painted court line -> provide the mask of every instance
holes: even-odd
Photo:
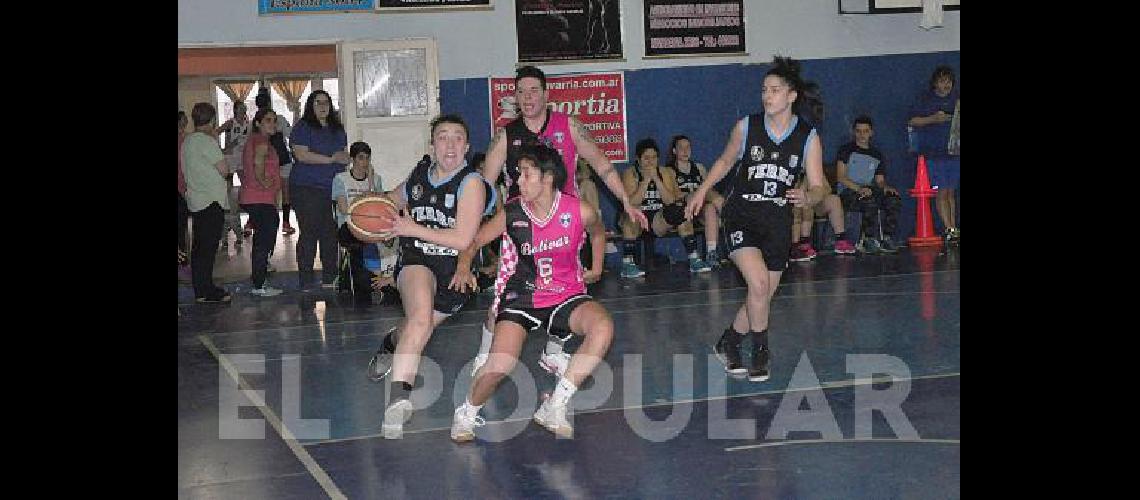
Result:
[[[309,472],[331,498],[336,499],[347,499],[327,474],[298,442],[293,434],[283,425],[278,417],[265,403],[262,397],[251,391],[247,383],[241,378],[233,364],[227,357],[220,353],[208,337],[200,334],[199,339],[214,356],[240,388],[244,389],[242,394],[253,403],[282,438],[294,454],[304,465]]]
[[[854,438],[850,439],[827,440],[823,439],[817,440],[797,440],[779,441],[752,445],[748,445],[725,448],[726,452],[773,447],[793,445],[814,444],[859,443],[925,443],[948,444],[960,444],[960,440],[956,439],[906,439],[884,438],[874,438],[864,439]]]

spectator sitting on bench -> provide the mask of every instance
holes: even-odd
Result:
[[[635,148],[637,161],[622,173],[623,184],[631,205],[639,206],[646,216],[655,235],[660,237],[675,229],[682,238],[688,257],[690,273],[707,272],[711,269],[699,256],[696,248],[697,242],[691,221],[686,221],[684,214],[684,195],[677,185],[675,171],[671,169],[660,169],[658,165],[659,149],[653,138],[639,140]],[[636,243],[642,232],[641,227],[624,214],[621,219],[624,248],[623,266],[621,276],[625,278],[639,277],[645,274],[633,260]]]
[[[670,156],[666,166],[671,167],[676,175],[678,186],[684,194],[687,203],[688,197],[699,188],[708,173],[704,165],[691,160],[692,147],[690,139],[683,135],[675,135],[671,141]],[[705,239],[707,252],[704,261],[712,267],[719,267],[721,259],[716,250],[718,237],[720,212],[725,200],[715,189],[710,189],[705,201],[700,218],[694,218],[694,231],[699,228],[703,230]]]
[[[336,206],[336,221],[339,227],[338,234],[338,243],[348,251],[353,284],[350,288],[347,283],[341,283],[342,289],[354,289],[354,299],[359,304],[370,304],[372,299],[372,273],[366,269],[364,259],[364,246],[372,243],[361,242],[348,227],[348,207],[359,197],[383,193],[381,176],[374,172],[370,162],[371,150],[367,143],[359,141],[352,144],[349,149],[351,160],[351,166],[349,170],[336,174],[332,183],[331,197]]]
[[[828,190],[828,194],[818,203],[810,207],[806,206],[794,208],[796,216],[792,225],[793,239],[796,243],[791,247],[789,260],[797,262],[810,261],[816,256],[817,252],[812,245],[811,239],[814,217],[826,215],[836,236],[834,250],[836,254],[847,255],[856,253],[855,247],[846,233],[844,219],[845,215],[840,198],[831,192],[831,184],[825,179],[824,183]],[[798,190],[804,187],[802,178],[797,186]]]
[[[863,115],[855,119],[853,126],[854,141],[841,146],[837,158],[837,177],[843,206],[847,211],[862,211],[863,252],[871,254],[880,253],[896,253],[898,249],[894,241],[902,201],[898,191],[885,182],[885,158],[879,150],[870,145],[874,127],[870,118]]]

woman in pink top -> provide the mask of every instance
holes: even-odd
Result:
[[[269,255],[274,247],[279,221],[276,205],[277,194],[281,187],[281,182],[279,161],[275,149],[269,144],[269,136],[265,131],[276,131],[276,115],[271,109],[263,108],[254,115],[253,129],[244,147],[242,164],[247,167],[240,171],[241,187],[239,195],[239,205],[248,213],[254,229],[252,255],[252,294],[260,296],[272,296],[280,294],[282,290],[271,287],[266,284]]]
[[[586,293],[586,283],[596,282],[601,273],[602,254],[595,256],[591,269],[584,269],[578,257],[588,232],[594,246],[605,246],[605,230],[597,211],[574,196],[560,192],[568,177],[561,155],[551,147],[522,148],[518,163],[520,195],[507,203],[493,218],[481,227],[476,237],[476,249],[502,234],[501,257],[493,314],[497,315],[489,359],[477,371],[465,402],[455,410],[451,438],[459,443],[474,440],[474,428],[484,422],[477,414],[504,377],[513,370],[528,330],[567,339],[574,333],[586,337],[560,377],[553,394],[534,413],[534,421],[560,436],[572,437],[573,429],[567,418],[570,398],[607,352],[613,336],[613,323],[606,309]]]

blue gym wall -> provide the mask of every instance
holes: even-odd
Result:
[[[802,75],[820,85],[825,107],[825,117],[820,130],[825,162],[834,162],[838,147],[850,140],[850,122],[860,114],[868,114],[874,121],[874,143],[887,157],[887,182],[903,192],[904,203],[899,223],[899,236],[912,236],[914,228],[915,202],[905,191],[913,187],[916,166],[914,157],[906,153],[906,123],[910,106],[928,84],[930,74],[936,66],[944,64],[953,68],[960,84],[960,51],[804,60]],[[726,64],[631,70],[625,72],[628,131],[627,142],[630,149],[641,138],[652,137],[659,143],[664,158],[671,135],[682,133],[692,138],[694,158],[709,167],[722,151],[733,122],[744,114],[762,112],[759,89],[767,64]],[[472,151],[485,151],[490,138],[487,78],[441,80],[441,110],[461,114],[471,125]],[[611,227],[615,216],[613,206],[603,206],[603,211]],[[627,164],[618,164],[619,169],[627,168]]]

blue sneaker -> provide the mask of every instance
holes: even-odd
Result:
[[[696,273],[709,272],[711,268],[708,263],[707,263],[698,257],[689,257],[689,269],[691,273]]]
[[[870,255],[874,255],[883,253],[881,245],[879,241],[874,238],[869,237],[865,237],[863,241],[863,250],[865,254]]]
[[[717,249],[708,251],[706,256],[705,261],[708,264],[714,269],[719,269],[721,266],[720,257],[717,253]]]
[[[645,272],[638,267],[635,263],[627,261],[623,263],[621,274],[621,277],[626,278],[634,278],[644,276]]]

